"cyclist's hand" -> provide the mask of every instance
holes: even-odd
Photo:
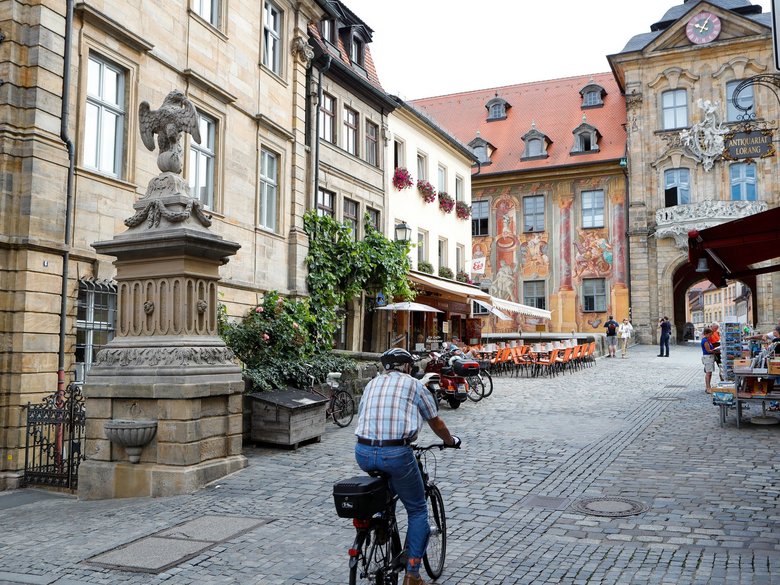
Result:
[[[452,435],[453,443],[452,445],[448,445],[448,447],[456,449],[460,449],[461,448],[461,444],[462,442],[460,438],[454,435]]]

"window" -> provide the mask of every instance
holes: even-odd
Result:
[[[582,294],[583,310],[586,312],[606,312],[606,283],[604,279],[583,279],[582,284]]]
[[[419,151],[417,157],[417,172],[418,180],[427,180],[428,176],[428,163],[427,156]]]
[[[456,246],[456,271],[460,272],[464,271],[465,267],[465,247],[460,244]]]
[[[475,301],[472,300],[472,315],[474,316],[489,315],[490,313],[489,309]]]
[[[366,129],[365,140],[365,152],[366,162],[374,166],[378,166],[379,157],[378,152],[378,126],[372,122],[366,121],[365,125]]]
[[[377,209],[367,208],[367,213],[369,217],[370,224],[378,231],[382,232],[380,225],[380,213]]]
[[[447,266],[447,259],[448,243],[446,239],[440,238],[438,242],[438,264],[439,268]]]
[[[263,149],[261,151],[260,199],[259,206],[259,222],[260,226],[273,231],[277,231],[278,187],[278,155]]]
[[[577,143],[576,150],[581,151],[588,151],[592,150],[593,143],[591,133],[582,133],[577,136]]]
[[[219,0],[193,0],[193,11],[199,16],[215,27],[219,27]]]
[[[86,111],[84,139],[84,162],[85,166],[115,177],[121,177],[123,154],[125,118],[125,73],[121,68],[90,54],[88,65]]]
[[[348,107],[344,107],[344,149],[352,155],[357,155],[358,120],[358,113],[354,110]]]
[[[665,202],[665,207],[671,207],[690,203],[690,174],[689,169],[683,168],[665,170],[664,176]]]
[[[101,281],[83,279],[79,283],[77,308],[75,359],[76,364],[76,379],[82,381],[89,370],[99,350],[109,342],[114,336],[116,324],[117,291],[115,284]]]
[[[507,118],[507,111],[511,106],[508,102],[496,94],[495,97],[488,101],[485,105],[488,112],[487,121],[502,120]]]
[[[545,281],[540,280],[536,281],[525,281],[523,284],[523,290],[524,298],[523,303],[529,306],[541,309],[546,309]]]
[[[742,82],[740,81],[727,82],[726,88],[727,100],[727,121],[731,122],[739,120],[741,116],[748,114],[755,113],[754,109],[754,89],[752,84],[747,86],[739,92],[739,103],[742,108],[747,108],[746,110],[742,110],[735,107],[732,101],[736,87]]]
[[[328,42],[335,45],[336,43],[336,35],[335,33],[336,29],[335,22],[333,19],[325,19],[320,22],[320,32],[323,39]]]
[[[756,181],[756,165],[752,163],[737,163],[731,165],[729,169],[731,190],[731,200],[756,201],[757,196]]]
[[[199,129],[201,137],[201,144],[190,141],[190,161],[189,184],[192,196],[197,199],[208,209],[214,209],[214,195],[215,142],[215,132],[216,124],[214,120],[201,114],[199,118]]]
[[[262,64],[278,75],[281,75],[281,12],[276,6],[269,2],[265,2],[264,11],[263,55]]]
[[[334,193],[323,189],[319,189],[317,197],[317,216],[326,216],[333,217],[335,216],[334,209],[335,195]]]
[[[537,232],[544,231],[544,195],[540,196],[529,196],[523,198],[523,202],[524,232]]]
[[[448,191],[447,180],[447,168],[442,165],[438,165],[438,172],[437,176],[438,180],[438,191],[439,193]]]
[[[604,194],[603,190],[594,190],[590,191],[584,191],[581,193],[582,203],[582,228],[599,228],[604,226]]]
[[[687,91],[683,89],[662,92],[662,104],[663,124],[662,128],[666,130],[670,129],[683,128],[688,126],[687,111]]]
[[[485,200],[480,201],[472,201],[472,236],[485,236],[489,235],[489,201]]]
[[[343,212],[344,224],[348,226],[352,231],[353,239],[358,240],[358,227],[359,205],[356,201],[344,198],[344,210]]]
[[[500,103],[496,103],[491,106],[489,114],[489,118],[493,119],[505,117],[505,108],[504,104]]]
[[[319,137],[331,143],[335,143],[335,98],[327,94],[323,94],[320,109]]]
[[[598,90],[590,90],[584,93],[583,98],[582,107],[590,107],[600,105],[602,105],[601,94]]]
[[[404,142],[398,140],[394,140],[394,168],[405,167],[405,146]]]
[[[456,175],[455,182],[455,198],[456,202],[464,202],[464,179],[461,177]]]
[[[474,147],[473,146],[473,151],[476,157],[480,163],[486,163],[491,161],[488,154],[487,145],[479,145]]]
[[[427,232],[422,230],[418,230],[417,239],[417,251],[418,267],[420,262],[427,262],[428,254],[427,245],[428,237]]]
[[[361,40],[354,36],[353,36],[350,48],[350,58],[351,62],[358,65],[362,67],[364,64],[364,44]]]
[[[537,138],[529,140],[526,146],[526,152],[525,157],[531,157],[543,155],[542,140]]]

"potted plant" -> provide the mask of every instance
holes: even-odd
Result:
[[[434,273],[434,269],[432,264],[426,261],[422,261],[418,262],[418,271],[421,272],[429,274],[433,274]]]
[[[438,275],[443,278],[451,279],[455,276],[453,272],[450,268],[445,266],[441,266],[438,271]]]
[[[458,272],[456,276],[456,280],[463,283],[472,284],[472,282],[468,273],[462,270]]]
[[[436,193],[435,189],[431,183],[423,179],[419,179],[417,182],[417,189],[420,194],[425,202],[430,203],[434,201],[436,197]]]
[[[439,200],[439,206],[442,211],[446,213],[450,213],[455,205],[455,200],[445,192],[440,192],[438,196]]]
[[[459,219],[466,220],[470,219],[471,213],[471,206],[459,201],[456,204],[456,215]]]
[[[411,175],[407,169],[402,167],[399,167],[395,169],[392,179],[393,186],[399,191],[405,189],[410,188],[413,184],[413,180]]]

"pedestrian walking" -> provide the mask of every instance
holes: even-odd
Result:
[[[629,321],[628,318],[624,318],[618,329],[618,334],[621,340],[621,353],[623,359],[627,358],[627,352],[628,344],[630,339],[633,335],[633,327]]]
[[[671,334],[671,323],[666,315],[659,320],[658,326],[661,330],[660,341],[660,350],[657,357],[669,357],[669,346]]]
[[[715,348],[712,343],[710,338],[713,332],[710,327],[706,327],[702,333],[701,347],[702,349],[702,362],[704,366],[705,380],[705,392],[710,393],[712,389],[711,386],[711,378],[716,366],[715,361],[715,354],[720,352],[720,348]]]
[[[719,324],[715,322],[709,325],[712,333],[709,337],[710,341],[715,349],[719,349],[721,340],[719,332]],[[719,379],[721,382],[724,378],[722,370],[722,358],[719,352],[715,354],[715,363],[718,374]]]
[[[617,338],[619,324],[614,320],[613,315],[609,315],[609,319],[604,326],[606,330],[606,337],[609,354],[605,357],[615,358],[616,356]]]

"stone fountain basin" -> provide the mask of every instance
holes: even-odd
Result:
[[[136,420],[114,419],[106,422],[104,427],[107,437],[111,442],[124,447],[142,447],[149,443],[155,436],[158,424],[156,420]]]

